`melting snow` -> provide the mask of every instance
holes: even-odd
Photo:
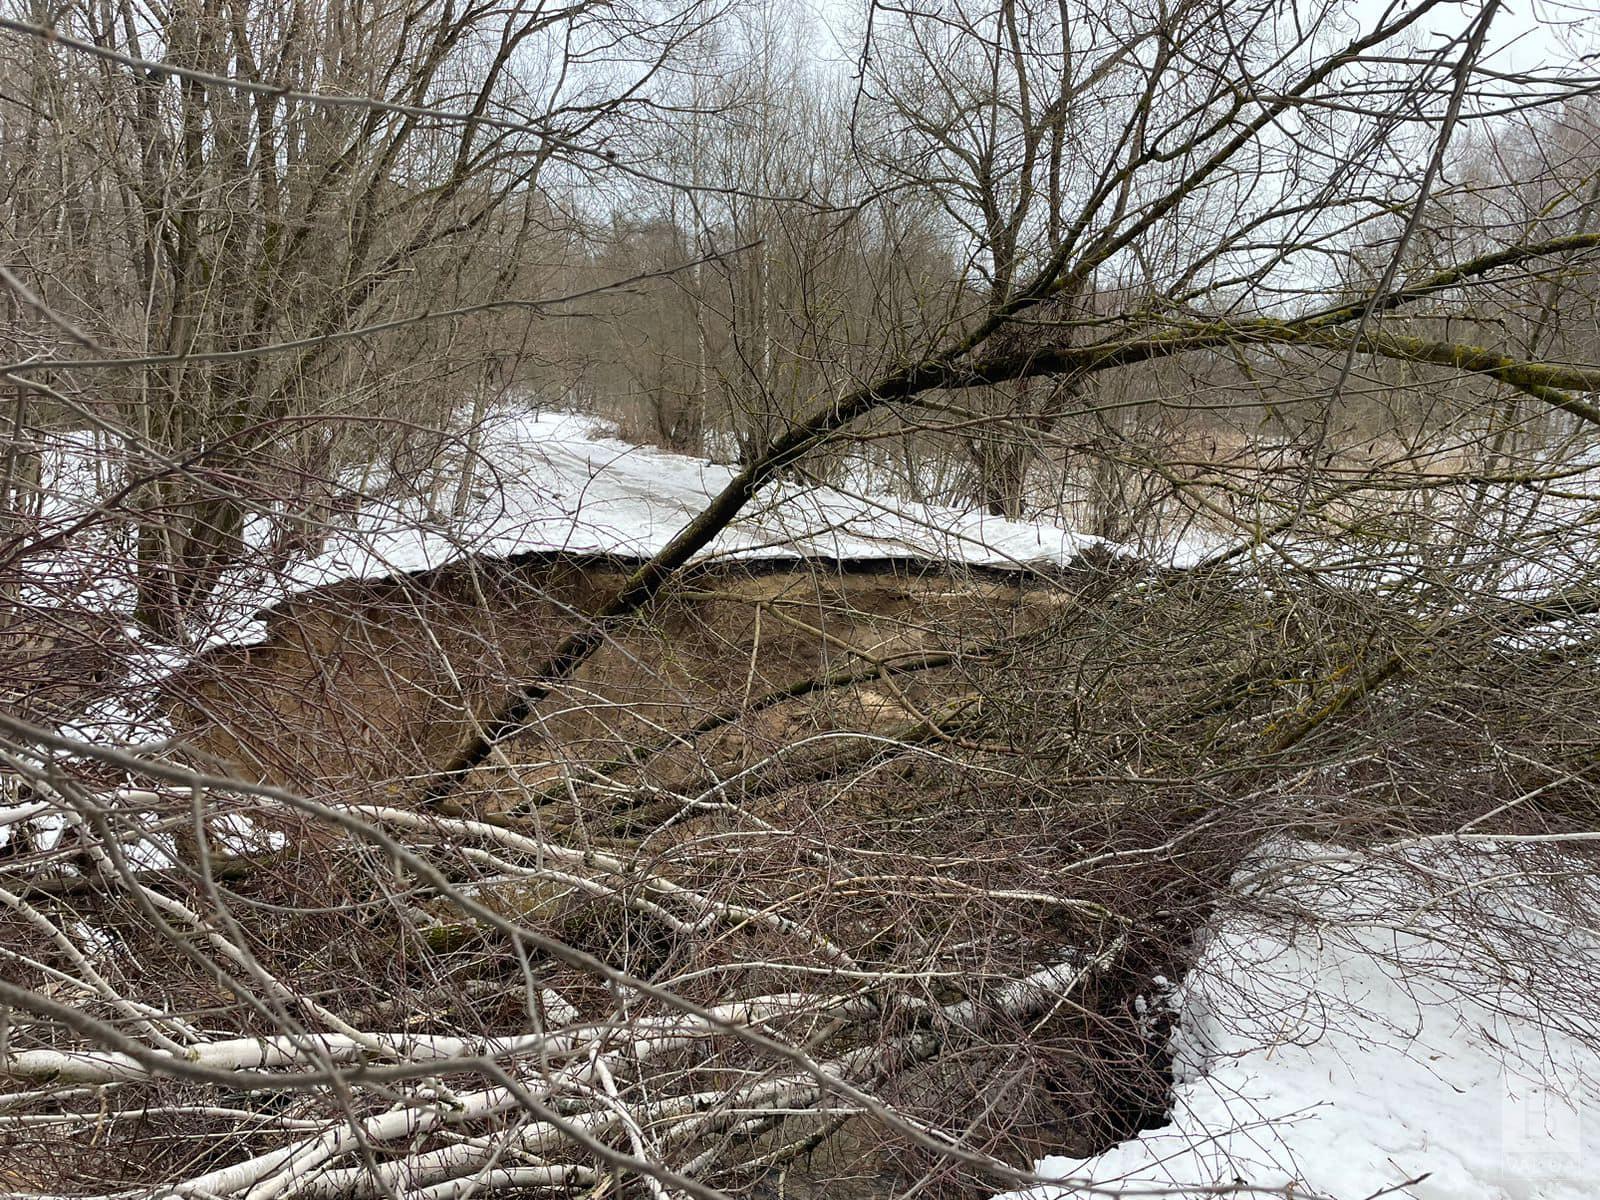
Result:
[[[617,440],[593,417],[515,409],[488,426],[480,448],[479,487],[467,514],[448,523],[413,509],[374,505],[360,512],[352,529],[333,537],[320,555],[292,566],[274,582],[287,594],[346,578],[375,577],[436,567],[471,553],[503,557],[533,551],[604,552],[647,557],[663,548],[736,474],[732,468]],[[808,555],[842,558],[917,557],[995,565],[1067,562],[1096,540],[1055,527],[826,487],[785,482],[766,489],[705,553],[716,556],[787,558]]]
[[[1600,1038],[1585,1020],[1534,1012],[1478,938],[1420,906],[1408,913],[1407,890],[1388,865],[1339,853],[1322,861],[1302,845],[1279,883],[1300,901],[1297,917],[1236,913],[1217,926],[1179,997],[1173,1121],[1092,1159],[1047,1158],[1037,1165],[1041,1174],[1135,1193],[1198,1196],[1201,1188],[1243,1185],[1308,1199],[1362,1200],[1382,1194],[1424,1200],[1586,1200],[1596,1194],[1592,1162],[1583,1153],[1600,1147],[1600,1059],[1591,1048]],[[1460,873],[1462,885],[1493,889],[1522,874],[1518,856],[1509,848],[1480,856]],[[1600,961],[1600,940],[1587,932],[1552,942],[1589,981]],[[1056,1200],[1076,1193],[1069,1187],[1013,1193],[1010,1200]],[[1523,961],[1525,947],[1506,945],[1513,965]],[[1526,898],[1503,898],[1527,915]]]

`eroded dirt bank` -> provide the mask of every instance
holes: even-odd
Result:
[[[729,563],[698,568],[644,612],[536,708],[528,733],[506,747],[524,782],[537,788],[568,770],[608,763],[643,748],[685,751],[708,721],[726,759],[754,734],[769,740],[818,724],[888,731],[919,721],[954,700],[951,667],[992,645],[1034,629],[1075,600],[1089,577],[1087,571],[983,571],[908,560],[837,561]],[[415,779],[446,759],[496,703],[618,588],[636,563],[616,557],[541,554],[518,560],[466,560],[432,572],[377,581],[347,581],[304,594],[270,611],[264,643],[210,653],[168,685],[181,733],[205,752],[262,779],[294,787],[408,793]],[[746,707],[762,717],[748,730],[728,717]],[[813,688],[813,695],[790,700],[781,693]]]
[[[1209,895],[1210,848],[1176,863],[1146,854],[1181,816],[1171,797],[1154,802],[1056,769],[1047,744],[1066,736],[1068,676],[1085,668],[1081,642],[1120,582],[1112,564],[1087,562],[1050,576],[897,561],[728,564],[700,568],[676,585],[537,706],[530,727],[444,805],[415,818],[424,780],[519,681],[618,587],[633,563],[611,558],[540,556],[512,562],[468,562],[426,575],[330,587],[277,609],[261,646],[213,653],[171,683],[180,731],[202,752],[330,803],[363,803],[365,817],[419,842],[477,899],[519,924],[706,1006],[780,994],[793,1013],[773,1026],[921,1122],[966,1130],[975,1145],[1019,1164],[1046,1152],[1092,1153],[1163,1117],[1170,1084],[1158,978],[1176,978]],[[246,883],[284,911],[345,895],[350,927],[340,945],[373,951],[337,985],[378,1005],[406,992],[472,995],[471,1021],[497,1033],[527,1026],[522,974],[500,931],[411,880],[395,897],[390,876],[332,828],[306,823],[288,828],[291,847]],[[797,1090],[784,1117],[741,1124],[721,1154],[754,1194],[880,1196],[908,1186],[936,1163],[870,1119],[830,1116],[825,1098]],[[773,1068],[733,1043],[662,1057],[651,1088],[741,1088]],[[530,967],[586,1021],[611,1021],[616,995],[595,975],[538,957]],[[399,902],[408,931],[383,954],[368,944],[364,915]],[[935,1194],[968,1195],[976,1177],[955,1169]]]

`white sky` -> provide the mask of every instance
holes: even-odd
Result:
[[[1592,0],[1505,0],[1491,30],[1492,67],[1502,71],[1531,72],[1574,63],[1581,55],[1600,53],[1600,17]],[[863,23],[869,0],[800,0],[814,14],[818,32],[816,51],[818,58],[854,58],[860,49],[853,39]],[[1478,2],[1447,6],[1428,25],[1443,34],[1464,28],[1479,10]],[[1392,0],[1348,0],[1347,10],[1368,26],[1390,6]],[[1588,64],[1591,73],[1600,74],[1600,60]]]
[[[1491,28],[1489,66],[1500,71],[1537,72],[1572,67],[1580,56],[1600,49],[1600,21],[1594,5],[1586,0],[1504,0]],[[1481,4],[1475,1],[1442,7],[1424,23],[1431,31],[1448,36],[1464,31],[1481,10]],[[1391,0],[1350,0],[1347,10],[1369,25],[1388,8]],[[1590,69],[1600,68],[1600,64],[1590,63]]]

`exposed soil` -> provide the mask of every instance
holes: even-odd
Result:
[[[264,781],[356,793],[375,786],[393,794],[444,761],[501,699],[614,592],[637,563],[616,557],[540,554],[514,560],[465,560],[439,570],[377,581],[347,581],[296,597],[267,613],[268,637],[259,645],[213,651],[167,683],[178,730],[199,749]],[[1042,625],[1086,587],[1087,573],[972,570],[902,559],[862,562],[763,562],[702,566],[676,585],[616,635],[568,681],[537,706],[527,734],[505,747],[525,785],[538,787],[578,764],[609,763],[625,752],[669,742],[716,714],[811,680],[888,664],[905,669],[945,655],[954,660]],[[950,671],[928,667],[811,699],[802,719],[790,707],[764,715],[759,731],[773,737],[804,719],[878,730],[904,725],[919,707],[948,699]],[[740,755],[740,734],[726,731],[716,740],[730,761]],[[661,761],[686,767],[693,756],[682,744]]]

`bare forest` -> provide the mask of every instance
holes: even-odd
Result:
[[[1600,21],[1581,5],[1303,0],[0,0],[0,1200],[355,1200],[1276,1196],[1286,1200],[1580,1200],[1600,1148]]]

